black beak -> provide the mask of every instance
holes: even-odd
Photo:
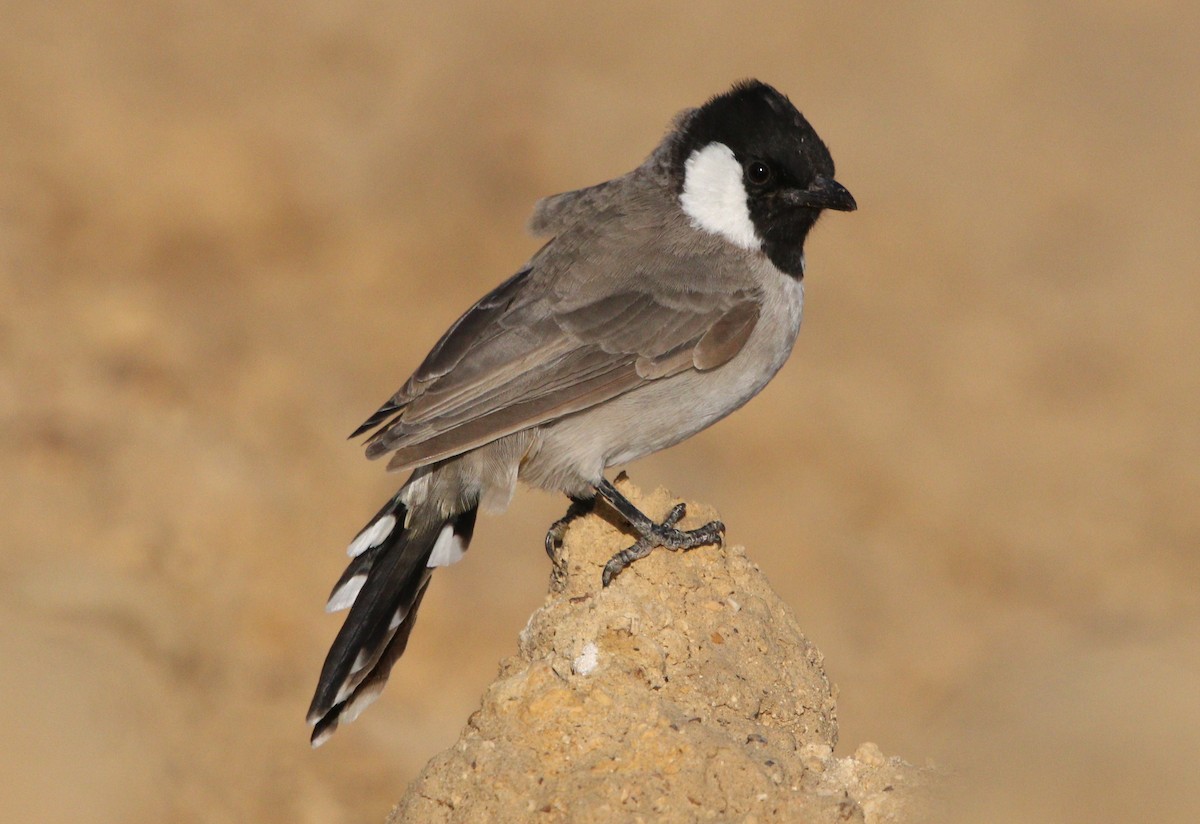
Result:
[[[818,175],[807,189],[790,191],[788,199],[796,205],[800,205],[818,209],[830,209],[849,212],[857,209],[856,201],[849,191],[835,180]]]

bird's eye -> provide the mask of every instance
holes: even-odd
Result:
[[[745,173],[747,181],[752,184],[758,186],[766,185],[773,177],[773,172],[770,166],[761,161],[752,161],[745,166]]]

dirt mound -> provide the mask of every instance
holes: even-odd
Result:
[[[427,764],[391,818],[391,822],[517,821],[539,812],[547,821],[604,822],[619,820],[897,821],[918,792],[922,773],[897,758],[885,759],[874,744],[864,744],[852,757],[833,758],[837,729],[835,700],[818,650],[801,632],[794,617],[741,547],[701,548],[681,555],[660,550],[623,572],[607,590],[599,585],[603,562],[631,541],[598,511],[572,523],[546,600],[521,634],[518,654],[507,659],[457,743]],[[675,502],[664,489],[646,497],[626,483],[623,490],[651,515],[663,516]],[[713,514],[693,504],[689,518],[698,524]]]

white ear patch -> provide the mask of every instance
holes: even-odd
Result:
[[[743,182],[743,170],[730,148],[720,142],[713,142],[691,154],[685,164],[685,178],[680,200],[681,207],[697,228],[722,236],[743,249],[758,249],[762,247],[749,213],[746,191]]]

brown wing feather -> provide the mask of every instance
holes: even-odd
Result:
[[[761,308],[759,303],[752,301],[746,301],[735,306],[718,319],[708,330],[695,346],[692,354],[695,368],[701,371],[708,371],[724,364],[734,357],[742,348],[757,324]]]
[[[628,391],[643,382],[629,363],[610,372],[572,383],[570,393],[543,396],[510,404],[441,431],[423,440],[397,447],[388,463],[388,469],[396,471],[409,469],[459,454],[510,434],[587,408]]]
[[[395,416],[366,443],[368,458],[394,453],[389,469],[408,469],[455,455],[509,434],[577,412],[655,380],[692,368],[711,369],[731,359],[746,341],[758,318],[758,301],[748,291],[706,292],[686,288],[686,277],[655,280],[660,287],[652,293],[641,279],[625,278],[624,288],[606,292],[603,288],[566,290],[532,268],[522,271],[481,300],[452,326],[401,390],[383,407]],[[574,298],[569,306],[560,295],[565,292]]]

